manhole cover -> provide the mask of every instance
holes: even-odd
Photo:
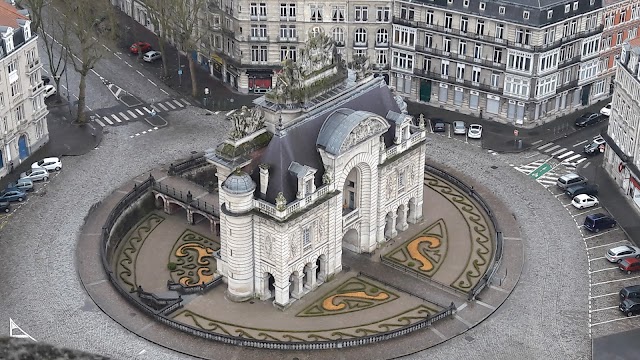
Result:
[[[475,340],[473,337],[469,336],[465,336],[465,340],[468,340],[466,341],[471,342]]]
[[[494,166],[496,165],[490,167],[493,169],[497,169],[498,167],[499,166]]]

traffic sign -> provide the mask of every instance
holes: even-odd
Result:
[[[520,132],[516,129],[512,132],[515,134],[513,135],[517,137],[519,133]]]
[[[551,165],[547,163],[543,163],[531,173],[528,175],[536,180],[552,169]]]

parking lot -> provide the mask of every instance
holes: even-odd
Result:
[[[35,181],[33,191],[27,192],[27,197],[25,201],[19,202],[10,202],[10,213],[0,212],[0,230],[2,230],[6,224],[10,221],[12,217],[19,213],[20,209],[34,197],[46,196],[46,193],[48,184],[55,178],[58,176],[59,172],[51,171],[49,176],[49,180],[45,181]]]
[[[619,270],[617,264],[610,263],[605,257],[606,251],[611,248],[623,245],[634,245],[628,239],[622,229],[618,226],[595,233],[586,230],[583,225],[586,216],[590,214],[601,213],[609,215],[606,209],[600,206],[584,209],[577,209],[571,205],[571,199],[563,193],[561,189],[555,186],[550,186],[546,188],[560,201],[573,219],[581,233],[589,263],[589,321],[590,333],[593,338],[633,329],[640,327],[640,316],[628,317],[619,310],[619,292],[621,288],[632,285],[640,284],[640,272],[628,274]]]

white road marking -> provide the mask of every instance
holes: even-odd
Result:
[[[102,45],[106,50],[110,50],[106,45],[102,44]]]
[[[156,108],[154,104],[150,105],[150,107],[156,112],[160,112],[160,111],[157,107]]]
[[[605,231],[598,234],[583,238],[583,240],[588,240],[593,238],[598,237],[602,235],[607,234],[610,232],[614,231],[616,230],[608,230],[610,231]]]
[[[151,79],[147,79],[151,84],[157,87],[156,83],[154,83]]]
[[[114,124],[110,119],[105,116],[105,117],[102,118],[110,125],[113,125]]]
[[[237,110],[235,109],[233,110],[232,110],[226,113],[225,116],[229,116],[235,112]]]
[[[119,123],[123,122],[114,114],[111,114],[111,117],[115,119],[118,123]]]
[[[601,308],[599,309],[589,310],[589,313],[593,313],[595,312],[607,310],[614,309],[618,308],[618,306],[612,306],[610,307]]]
[[[127,65],[128,66],[131,68],[133,68],[133,67],[130,63],[126,62],[125,62]]]
[[[169,95],[168,92],[167,93],[164,89],[160,88],[160,92],[161,91],[167,95]]]
[[[583,215],[588,213],[592,211],[593,210],[597,210],[602,208],[599,206],[595,208],[589,208],[589,210],[573,215],[571,216],[575,218],[575,217]]]
[[[572,151],[568,151],[568,152],[557,157],[559,158],[557,159],[561,159],[569,156],[575,153]]]
[[[139,134],[141,133],[136,133],[135,135],[136,137],[141,135]]]
[[[100,121],[101,120],[97,118],[95,119],[94,119],[96,123],[98,123],[101,127],[105,127],[106,125]]]
[[[591,274],[605,271],[616,270],[620,268],[616,267],[610,267],[612,268],[607,268],[591,271],[588,273]]]
[[[589,250],[597,248],[605,247],[610,246],[614,244],[620,243],[627,242],[627,240],[620,240],[622,241],[617,241],[602,245],[595,246],[587,248],[586,250]]]
[[[133,119],[137,118],[137,115],[130,110],[127,110],[127,112]]]
[[[125,121],[129,121],[129,118],[122,112],[119,113],[119,114]]]
[[[185,105],[184,105],[180,102],[177,100],[173,100],[174,103],[178,105],[178,106],[182,108],[183,107],[185,107]]]
[[[581,155],[580,154],[576,154],[572,156],[564,160],[564,161],[568,162],[572,162],[571,161],[581,157]]]
[[[586,140],[582,141],[573,145],[573,147],[577,147],[583,144],[588,142],[590,140]]]
[[[575,162],[576,165],[579,164],[584,161],[588,159],[585,158],[582,158]],[[586,167],[585,168],[589,165],[588,164],[584,166]]]
[[[561,148],[563,149],[558,150],[551,154],[551,156],[555,156],[567,150],[566,148]]]
[[[179,99],[187,105],[191,105],[190,102],[189,102],[185,99]]]
[[[137,73],[142,76],[145,77],[144,73],[143,75],[139,70],[136,70]]]
[[[605,284],[617,282],[630,280],[640,278],[640,276],[635,276],[631,277],[627,277],[620,279],[610,280],[592,284],[592,286],[602,285]]]
[[[534,144],[534,146],[542,142],[543,142],[542,138],[541,140],[538,140],[532,143],[533,146]]]
[[[152,111],[147,108],[148,107],[143,107],[143,108],[147,113],[151,113]]]
[[[118,54],[114,53],[114,54],[118,59],[122,60],[122,59]]]
[[[150,132],[154,129],[148,129],[150,130],[146,130],[149,132]]]
[[[168,111],[169,109],[161,103],[157,103],[157,105],[165,111]]]
[[[144,113],[139,109],[135,109],[135,111],[139,113],[139,115],[144,115]]]
[[[543,151],[546,153],[550,152],[559,148],[560,148],[560,145],[556,145],[552,146],[552,147],[545,150]]]
[[[613,292],[615,293],[602,294],[604,295],[591,296],[590,299],[592,299],[604,297],[609,296],[616,295],[620,294],[617,292]]]
[[[220,111],[216,111],[214,114],[216,115],[220,113]]]
[[[152,129],[157,130],[158,130],[158,127],[155,127]]]
[[[147,132],[148,131],[143,131],[142,134],[146,134]]]
[[[175,110],[176,108],[171,102],[167,101],[166,104],[170,107]]]
[[[592,258],[594,259],[589,259],[589,262],[601,260],[606,258],[603,256],[602,257]]]
[[[548,143],[542,146],[537,148],[538,150],[542,150],[545,149],[545,148],[550,146],[554,144],[552,143]]]
[[[90,107],[85,105],[86,107],[89,111],[93,111]]]
[[[600,322],[588,325],[591,327],[613,322],[623,320],[636,318],[639,316],[637,315],[629,317],[625,317],[609,320]]]

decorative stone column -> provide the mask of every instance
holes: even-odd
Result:
[[[290,282],[288,278],[284,280],[276,278],[275,285],[274,283],[275,289],[275,303],[280,306],[286,306],[289,302],[289,296]]]
[[[308,281],[305,285],[306,289],[312,290],[316,288],[317,286],[317,282],[316,275],[317,265],[313,264],[306,267],[305,270]]]
[[[385,236],[386,236],[390,238],[395,238],[393,237],[397,236],[397,231],[396,226],[397,226],[396,222],[397,218],[397,214],[394,212],[391,217],[391,223],[390,230],[389,228],[385,234]]]
[[[272,298],[273,295],[269,289],[269,281],[270,275],[267,273],[260,279],[261,283],[261,287],[259,287],[263,290],[260,292],[260,299],[261,301],[265,301],[271,298]]]
[[[397,225],[398,230],[401,231],[405,231],[408,227],[407,218],[408,208],[407,206],[403,206],[403,209],[400,216],[400,220],[398,224]]]
[[[294,278],[293,283],[293,287],[292,296],[297,299],[301,298],[303,293],[304,288],[303,284],[304,278],[304,273],[297,275],[292,275]]]
[[[187,206],[186,210],[187,216],[187,220],[188,224],[193,225],[194,225],[193,214],[193,213],[190,206]]]

